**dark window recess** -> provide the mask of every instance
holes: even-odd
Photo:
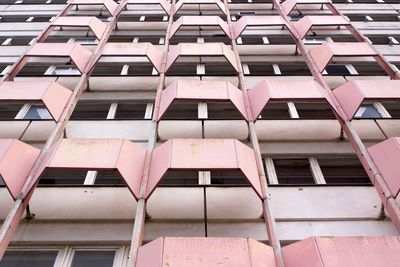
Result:
[[[143,103],[118,103],[117,110],[115,117],[115,119],[144,119],[147,104]]]
[[[392,118],[396,119],[400,119],[400,101],[384,101],[386,102],[382,102],[382,104],[389,113],[390,114]]]
[[[92,76],[119,76],[123,67],[123,65],[119,65],[103,64],[99,63],[101,64],[96,64],[94,69],[92,73]]]
[[[212,171],[211,174],[211,184],[214,185],[249,185],[249,183],[245,176],[239,171],[219,171],[221,172],[216,171]]]
[[[367,37],[373,44],[378,45],[388,45],[390,44],[389,40],[389,36],[384,35],[372,36],[368,35]],[[397,40],[399,40],[400,36],[393,35],[392,37],[393,37]]]
[[[231,0],[232,5],[233,4],[238,3],[248,3],[248,0]]]
[[[356,38],[353,36],[349,34],[350,35],[344,35],[330,36],[334,42],[357,42]],[[341,27],[341,29],[344,29],[344,27]]]
[[[20,22],[24,22],[30,17],[26,16],[1,16],[1,23],[7,23]],[[14,0],[13,2],[15,2]]]
[[[198,107],[197,103],[181,101],[174,101],[164,114],[162,118],[163,119],[177,120],[182,119],[197,119],[198,117]]]
[[[325,69],[329,76],[330,75],[351,75],[351,74],[345,65],[337,64],[329,64]]]
[[[231,41],[226,35],[225,33],[220,33],[222,34],[217,34],[210,36],[204,36],[204,40],[206,43],[209,42],[221,42],[227,45],[230,45]]]
[[[301,14],[291,14],[293,15],[289,15],[291,21],[298,21],[304,16]]]
[[[122,15],[118,18],[118,22],[139,22],[140,18],[140,16],[131,15],[121,14]]]
[[[196,64],[186,64],[176,63],[172,65],[167,72],[167,75],[170,76],[193,76],[197,75],[197,69]]]
[[[346,157],[342,158],[319,158],[317,159],[324,177],[327,184],[366,184],[370,185],[371,183],[369,178],[363,167],[359,161],[357,157]]]
[[[273,159],[274,164],[279,184],[284,184],[288,185],[291,184],[295,185],[310,184],[315,184],[308,159]]]
[[[46,72],[49,67],[49,65],[39,65],[31,64],[27,63],[22,69],[22,70],[16,75],[20,77],[23,76],[41,76]]]
[[[58,253],[58,251],[6,251],[4,256],[0,263],[0,267],[53,267]]]
[[[384,76],[388,75],[377,63],[373,62],[367,62],[369,63],[363,62],[365,63],[360,63],[352,64],[353,66],[357,71],[359,75],[372,76]]]
[[[72,262],[71,267],[88,267],[92,266],[101,267],[112,267],[113,265],[114,260],[115,256],[115,251],[74,251],[73,259]]]
[[[45,40],[44,42],[47,43],[67,43],[69,41],[70,37],[66,36],[48,36]]]
[[[237,120],[244,119],[242,115],[231,102],[209,102],[207,103],[208,115],[208,119],[221,119],[230,120],[234,119]]]
[[[6,104],[2,103],[1,105],[0,103],[0,120],[13,120],[23,106],[22,104]]]
[[[237,73],[233,66],[228,63],[223,63],[215,64],[217,63],[213,63],[211,64],[206,64],[205,67],[205,75],[222,76],[232,76],[237,75]]]
[[[248,64],[249,72],[250,70],[250,75],[255,76],[270,76],[275,75],[273,69],[272,64],[264,64],[258,63],[260,64]]]
[[[27,113],[24,117],[25,120],[47,120],[52,119],[52,118],[49,112],[45,106],[41,105],[32,105],[30,109],[29,109]]]
[[[96,176],[95,183],[93,184],[98,185],[106,186],[115,185],[125,185],[125,183],[118,171],[114,170],[101,170],[100,172],[99,170]]]
[[[372,119],[381,118],[382,116],[374,106],[373,104],[362,104],[354,116],[354,118],[361,119]]]
[[[5,184],[3,179],[0,175],[0,186],[4,186]]]
[[[126,42],[130,43],[133,42],[133,37],[129,36],[110,36],[110,37],[107,42],[111,43],[118,42]]]
[[[101,103],[89,101],[79,101],[74,110],[71,117],[71,120],[98,119],[103,120],[107,119],[107,115],[109,111],[111,103]]]
[[[153,67],[154,66],[150,63],[144,63],[142,64],[135,64],[129,65],[128,71],[128,75],[133,76],[143,76],[152,75]]]
[[[188,185],[198,185],[198,172],[196,171],[177,171],[169,170],[161,180],[159,185],[171,185],[177,186]]]
[[[274,119],[279,120],[283,120],[290,119],[290,116],[287,104],[286,102],[269,102],[264,108],[261,113],[261,119],[272,120]]]
[[[170,45],[176,45],[180,43],[196,43],[197,41],[197,37],[191,36],[182,36],[174,35],[170,40]]]
[[[326,102],[295,102],[296,109],[299,115],[300,120],[301,119],[335,119],[335,116],[330,105]]]
[[[138,38],[138,42],[143,43],[147,42],[150,43],[154,44],[155,45],[159,45],[160,43],[160,38],[164,36],[142,36]]]
[[[56,186],[61,185],[65,186],[72,185],[83,185],[87,172],[86,170],[62,170],[50,169],[46,169],[42,175],[41,176],[39,182],[39,186]]]
[[[52,18],[47,16],[37,17],[35,16],[33,20],[31,21],[34,22],[50,22],[48,21]]]
[[[280,72],[281,70],[282,75],[291,76],[307,76],[311,75],[311,73],[307,65],[305,64],[294,63],[296,64],[289,63],[291,64],[279,64]]]
[[[11,43],[12,46],[25,46],[29,45],[29,42],[34,38],[30,37],[13,37]]]
[[[262,45],[264,44],[263,40],[261,36],[253,36],[247,35],[245,36],[241,36],[243,46],[244,45]]]
[[[288,35],[277,35],[267,36],[268,38],[269,44],[273,45],[278,44],[294,44],[294,42],[292,38],[290,36],[288,32]]]

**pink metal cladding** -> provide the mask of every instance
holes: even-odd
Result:
[[[160,110],[157,119],[159,120],[175,99],[186,100],[213,101],[231,101],[246,120],[247,118],[246,110],[242,91],[228,82],[224,81],[204,81],[184,80],[180,80],[175,82],[162,91],[160,103]]]
[[[28,175],[40,152],[40,150],[15,139],[0,139],[0,176],[3,180],[7,188],[14,200],[17,199]]]
[[[102,56],[142,56],[146,56],[153,65],[157,70],[159,72],[161,72],[162,60],[162,52],[158,50],[155,46],[150,43],[107,43],[102,53]]]
[[[399,161],[400,157],[400,137],[392,137],[369,148],[368,147],[368,151],[373,160],[381,174],[391,193],[395,197],[397,196],[400,190],[400,181],[399,177],[400,169]]]
[[[128,0],[127,3],[127,5],[133,4],[134,5],[151,5],[156,4],[161,6],[165,12],[166,14],[171,15],[171,4],[164,0]]]
[[[112,0],[70,0],[68,4],[71,5],[78,5],[76,6],[83,5],[103,5],[113,17],[117,9],[118,5],[117,3]]]
[[[83,73],[93,53],[79,44],[69,43],[36,43],[30,50],[26,52],[25,56],[30,57],[70,57],[74,63],[81,73]]]
[[[116,169],[122,177],[135,198],[138,198],[144,161],[146,151],[130,141],[122,139],[62,139],[52,148],[52,152],[43,168],[70,169],[86,169],[90,170],[99,169]]]
[[[367,43],[357,42],[359,43],[326,43],[322,44],[315,48],[310,51],[311,56],[315,62],[320,72],[322,72],[332,59],[335,56],[349,56],[353,57],[364,56],[376,56],[379,54],[375,50],[371,48],[371,46]]]
[[[228,24],[218,16],[182,16],[178,19],[172,24],[170,33],[169,38],[170,38],[183,26],[219,26],[230,39],[230,33]]]
[[[233,66],[236,71],[238,71],[238,68],[234,53],[228,46],[222,43],[180,43],[171,49],[167,56],[166,72],[180,56],[224,56],[229,63]]]
[[[253,188],[260,197],[262,196],[260,182],[258,174],[254,152],[251,148],[234,139],[171,139],[159,146],[153,151],[146,197],[148,198],[165,174],[169,169],[174,170],[240,170],[250,183]]]
[[[55,82],[47,81],[37,81],[33,82],[19,81],[14,81],[10,82],[6,81],[0,85],[0,101],[25,101],[23,102],[32,101],[39,101],[43,103],[46,107],[52,116],[55,121],[58,121],[72,93],[70,90]]]
[[[185,4],[193,4],[197,5],[202,4],[214,4],[226,15],[224,4],[221,0],[180,0],[176,3],[175,7],[175,11],[174,9],[171,15],[175,15],[182,7]]]
[[[271,100],[280,100],[303,99],[318,99],[325,100],[330,103],[329,98],[325,97],[326,93],[322,87],[316,82],[312,80],[264,80],[259,83],[248,91],[249,100],[251,108],[252,114],[252,119],[255,120],[258,118],[263,109],[268,103]],[[334,105],[331,104],[333,109]]]
[[[143,246],[139,249],[136,267],[162,267],[166,266],[181,267],[269,267],[276,267],[273,251],[271,247],[249,238],[193,237],[161,237]]]
[[[237,21],[233,23],[233,35],[234,33],[233,39],[237,39],[243,32],[247,27],[254,26],[286,26],[287,24],[283,19],[281,16],[244,16]]]
[[[320,267],[393,267],[400,266],[400,258],[398,252],[400,249],[400,242],[397,236],[385,236],[381,237],[312,237],[287,246],[283,247],[283,255],[286,267],[309,267],[311,266]]]
[[[75,16],[73,17],[59,17],[55,19],[52,23],[51,27],[88,27],[92,30],[95,35],[97,39],[101,39],[102,35],[103,35],[107,28],[107,25],[97,18],[95,17],[85,17]]]
[[[307,34],[310,29],[314,26],[343,26],[350,25],[350,23],[345,17],[337,15],[338,16],[332,15],[330,16],[306,16],[304,17],[300,20],[294,23],[294,27],[298,33],[301,40],[302,39],[307,35]]]
[[[400,89],[399,91],[400,84],[400,80],[353,80],[335,89],[333,92],[335,96],[339,102],[344,111],[346,115],[348,120],[352,119],[363,101],[376,99],[382,100],[387,99],[400,99]]]
[[[297,4],[329,4],[333,3],[329,0],[285,0],[281,5],[284,11],[287,15],[289,15],[291,11],[295,8]]]

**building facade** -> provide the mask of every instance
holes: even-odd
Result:
[[[397,198],[400,188],[400,81],[400,2],[396,0],[278,0],[69,0],[1,0],[0,5],[0,185],[0,266],[36,267],[209,266],[274,266],[284,267],[335,266],[400,266],[400,242],[397,236],[400,229],[400,211]]]

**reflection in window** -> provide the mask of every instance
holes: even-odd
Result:
[[[5,184],[3,179],[0,175],[0,186],[4,186]]]
[[[71,267],[112,267],[113,265],[114,260],[115,256],[115,251],[75,251],[74,254],[72,262]]]
[[[58,253],[58,251],[7,251],[4,256],[0,263],[0,267],[53,267]]]
[[[382,116],[374,106],[373,104],[363,104],[365,105],[361,105],[361,106],[356,113],[354,117],[355,118],[369,118],[367,119],[381,118]]]
[[[32,105],[28,112],[27,113],[24,117],[24,119],[29,120],[41,120],[52,119],[51,115],[45,107],[37,105]]]

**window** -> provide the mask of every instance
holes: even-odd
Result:
[[[13,120],[17,115],[21,109],[22,105],[8,104],[4,104],[0,105],[0,120]]]
[[[327,102],[296,102],[295,105],[300,119],[335,119],[335,116],[330,106]]]
[[[7,250],[3,258],[0,262],[0,267],[53,267],[58,253],[58,251],[11,251]]]
[[[4,186],[5,184],[3,179],[0,175],[0,186]]]
[[[357,157],[341,157],[337,158],[318,158],[319,165],[324,177],[327,184],[365,184],[370,185],[371,183],[369,178],[363,167],[359,161]]]
[[[273,102],[268,103],[261,113],[261,119],[278,119],[282,120],[286,119],[290,119],[290,116],[287,104],[286,102],[277,102],[271,101]]]
[[[362,104],[356,113],[354,117],[354,118],[373,119],[378,118],[382,118],[382,116],[373,104]]]
[[[224,172],[212,171],[211,174],[211,184],[214,185],[227,185],[225,186],[232,185],[249,185],[249,183],[245,177],[242,173],[237,171],[235,172]]]
[[[67,67],[61,66],[63,67],[56,67],[52,74],[53,75],[58,75],[62,76],[67,75],[80,75],[80,71],[75,67]]]
[[[144,119],[145,114],[147,105],[144,103],[118,103],[117,111],[115,117],[117,119]]]
[[[329,75],[352,75],[346,66],[347,65],[339,64],[329,64],[325,69],[326,73]]]
[[[274,164],[279,184],[293,185],[310,184],[315,184],[312,172],[310,167],[310,163],[308,159],[292,158],[294,159],[273,159]]]
[[[40,105],[32,105],[26,114],[23,119],[30,120],[41,120],[52,119],[51,115],[45,107]]]
[[[71,262],[71,267],[112,267],[114,262],[116,251],[105,251],[101,250],[95,251],[79,250],[75,250],[73,254],[72,263]]]
[[[400,117],[400,102],[398,101],[386,101],[382,103],[382,104],[387,111],[393,119],[394,118],[399,119]]]
[[[79,101],[74,110],[71,117],[72,120],[98,119],[103,119],[105,120],[109,111],[111,103],[101,103],[93,101]]]
[[[160,182],[160,185],[176,186],[189,185],[197,185],[199,184],[198,180],[199,180],[197,171],[173,171],[169,170]]]

